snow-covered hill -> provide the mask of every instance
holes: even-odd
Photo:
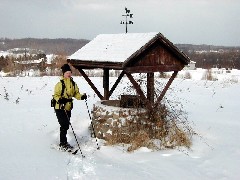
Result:
[[[118,180],[122,179],[126,180],[139,179],[165,179],[169,180],[176,179],[192,180],[199,179],[228,179],[235,180],[240,179],[240,173],[238,167],[240,163],[240,144],[238,143],[240,135],[239,106],[240,93],[239,70],[232,74],[220,74],[217,81],[212,81],[200,80],[202,76],[200,71],[194,71],[195,75],[192,73],[192,79],[176,79],[172,85],[171,89],[168,93],[174,93],[179,99],[188,113],[188,120],[193,123],[193,127],[201,136],[194,136],[192,149],[184,152],[177,150],[165,150],[154,152],[146,148],[142,148],[129,154],[124,146],[105,146],[103,141],[99,140],[98,141],[102,149],[97,150],[95,139],[90,138],[88,127],[90,123],[86,106],[84,101],[74,101],[74,108],[71,119],[74,130],[76,132],[82,151],[86,158],[82,159],[81,155],[74,156],[51,148],[52,144],[58,144],[59,134],[59,126],[54,111],[50,106],[50,101],[54,86],[60,77],[0,77],[0,142],[1,146],[0,151],[1,156],[0,167],[0,179],[9,180],[15,179],[24,180],[29,180],[76,179],[98,180],[114,179]],[[74,79],[79,86],[81,92],[87,92],[90,96],[88,99],[88,104],[91,109],[93,103],[99,100],[84,79],[80,77],[74,77]],[[102,78],[95,77],[90,79],[100,88],[102,87]],[[76,145],[75,140],[70,128],[68,132],[68,137],[72,145]],[[127,83],[121,83],[118,88],[122,89]],[[238,80],[231,80],[232,76]],[[110,78],[112,82],[116,78]],[[128,81],[124,77],[123,82]]]

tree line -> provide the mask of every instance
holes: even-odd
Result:
[[[191,60],[196,62],[196,68],[200,68],[209,69],[214,67],[217,68],[236,69],[240,69],[240,51],[228,51],[224,52],[205,52],[201,53],[191,52],[186,53],[190,58]]]
[[[89,40],[83,39],[72,39],[68,38],[50,39],[43,39],[31,38],[15,39],[1,38],[0,41],[0,51],[6,51],[10,49],[17,48],[24,48],[39,49],[43,50],[46,54],[58,54],[65,55],[67,56],[72,54],[89,42]]]
[[[175,44],[178,48],[188,56],[192,61],[196,62],[196,67],[199,68],[209,69],[214,67],[221,68],[231,68],[240,69],[240,47],[238,46],[234,47],[228,46],[219,46],[207,45],[203,44],[203,45],[182,44],[181,44]]]

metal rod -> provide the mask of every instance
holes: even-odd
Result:
[[[91,123],[92,128],[94,136],[96,140],[97,147],[98,151],[100,148],[98,144],[97,138],[95,132],[94,126],[92,122],[92,118],[91,118],[88,106],[87,101],[87,99],[85,99],[85,102],[88,112]]]
[[[68,119],[68,121],[70,125],[74,135],[76,141],[79,149],[74,152],[71,154],[76,154],[78,150],[80,150],[80,152],[83,158],[85,157],[82,152],[79,144],[75,133],[69,118],[65,109],[64,110],[66,115]]]

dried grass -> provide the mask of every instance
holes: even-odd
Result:
[[[186,71],[184,75],[184,79],[192,79],[192,77],[189,71]]]
[[[207,69],[204,73],[202,77],[202,81],[203,80],[216,81],[218,79],[214,77],[211,69]]]

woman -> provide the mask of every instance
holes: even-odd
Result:
[[[86,93],[82,94],[79,93],[79,89],[77,85],[73,80],[71,76],[72,74],[71,68],[68,64],[64,64],[61,68],[62,70],[63,76],[59,82],[55,85],[54,94],[53,96],[56,101],[55,108],[56,115],[59,123],[60,125],[60,142],[59,146],[64,150],[72,149],[73,147],[68,143],[67,138],[67,131],[69,128],[69,124],[71,115],[71,111],[73,107],[73,97],[77,99],[78,100],[82,100],[87,99]]]

